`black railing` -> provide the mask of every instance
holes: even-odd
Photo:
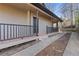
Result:
[[[32,36],[34,35],[33,30],[34,27],[29,25],[24,25],[12,24],[1,24],[0,22],[0,40],[5,40],[17,38],[21,38],[25,37]]]
[[[47,33],[57,32],[58,31],[58,27],[48,27],[47,25],[46,30]]]

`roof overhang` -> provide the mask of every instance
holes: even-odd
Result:
[[[48,9],[40,4],[41,3],[31,3],[31,4],[40,9],[51,16],[55,18],[59,21],[62,22],[62,20],[56,15]]]

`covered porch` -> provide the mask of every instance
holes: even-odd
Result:
[[[1,12],[0,21],[0,41],[8,40],[9,38],[9,40],[14,39],[27,37],[36,36],[43,34],[45,34],[50,33],[58,31],[58,20],[54,17],[53,17],[47,13],[31,4],[0,4],[0,9],[1,7],[0,12],[1,10],[0,14]],[[56,23],[57,24],[55,29],[53,27],[53,25],[51,24]],[[56,31],[53,31],[53,28],[54,30]],[[36,18],[36,21],[33,20],[35,20]],[[35,16],[35,19],[34,18]]]

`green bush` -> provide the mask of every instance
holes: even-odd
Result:
[[[79,17],[77,17],[76,21],[79,26]]]
[[[78,16],[77,14],[76,16],[76,22],[79,26],[79,11],[77,11]]]

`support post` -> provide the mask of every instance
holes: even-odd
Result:
[[[57,32],[58,30],[58,21],[56,24]]]
[[[31,37],[31,10],[28,10],[28,20],[29,30],[30,34],[29,34]]]
[[[37,22],[36,26],[37,24],[36,29],[36,36],[38,36],[39,26],[39,22],[38,24],[39,20],[38,15],[38,10],[36,10],[36,12]]]

